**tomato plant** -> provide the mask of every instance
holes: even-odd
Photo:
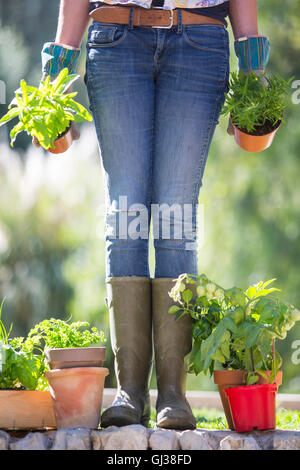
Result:
[[[205,275],[195,276],[184,273],[178,277],[175,285],[168,295],[177,303],[169,308],[169,313],[176,315],[175,320],[179,320],[183,315],[190,315],[194,323],[192,331],[193,339],[193,346],[189,359],[189,370],[197,375],[201,372],[213,372],[216,363],[220,363],[225,368],[248,370],[247,380],[248,384],[254,383],[258,380],[257,373],[267,377],[266,371],[272,371],[268,378],[273,381],[282,362],[280,355],[274,351],[274,343],[276,339],[283,340],[289,331],[300,318],[300,311],[293,306],[284,302],[273,294],[280,289],[271,286],[275,279],[253,285],[244,290],[237,287],[225,289],[209,280]],[[193,296],[192,290],[186,286],[195,284],[197,295]]]

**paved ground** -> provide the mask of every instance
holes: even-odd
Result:
[[[300,450],[300,431],[283,431],[279,430],[273,431],[256,432],[239,434],[231,431],[222,430],[210,431],[212,430],[178,431],[146,428],[140,425],[132,425],[119,428],[111,427],[104,430],[92,431],[83,428],[73,429],[63,429],[58,431],[36,432],[25,433],[15,432],[11,433],[0,431],[0,450],[133,450],[158,450],[162,451],[173,450],[182,450],[186,451],[199,450]]]

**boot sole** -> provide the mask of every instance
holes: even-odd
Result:
[[[179,430],[192,430],[196,429],[196,424],[192,422],[187,421],[183,419],[173,418],[165,418],[156,423],[156,426],[160,428],[170,429]]]
[[[181,409],[166,408],[158,412],[156,417],[157,423],[156,422],[157,427],[171,429],[185,430],[190,429],[196,429],[196,420],[192,413],[187,412]]]

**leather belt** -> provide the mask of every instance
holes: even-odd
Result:
[[[168,10],[160,8],[156,8],[148,9],[140,7],[133,7],[133,26],[149,26],[155,28],[159,28],[168,29],[174,26],[178,25],[178,10]],[[112,23],[129,24],[130,14],[130,7],[111,5],[105,5],[93,10],[90,14],[94,21]],[[225,27],[224,23],[217,19],[181,10],[183,25],[203,24],[208,25],[221,25]]]

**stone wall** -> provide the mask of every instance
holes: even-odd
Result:
[[[283,431],[279,430],[238,434],[234,432],[225,430],[208,430],[200,429],[192,431],[178,431],[159,429],[149,429],[139,425],[132,425],[119,428],[114,426],[103,430],[90,430],[82,428],[70,429],[62,429],[57,431],[35,432],[10,432],[0,431],[0,450],[134,450],[182,450],[186,451],[197,450],[300,450],[300,431]]]

